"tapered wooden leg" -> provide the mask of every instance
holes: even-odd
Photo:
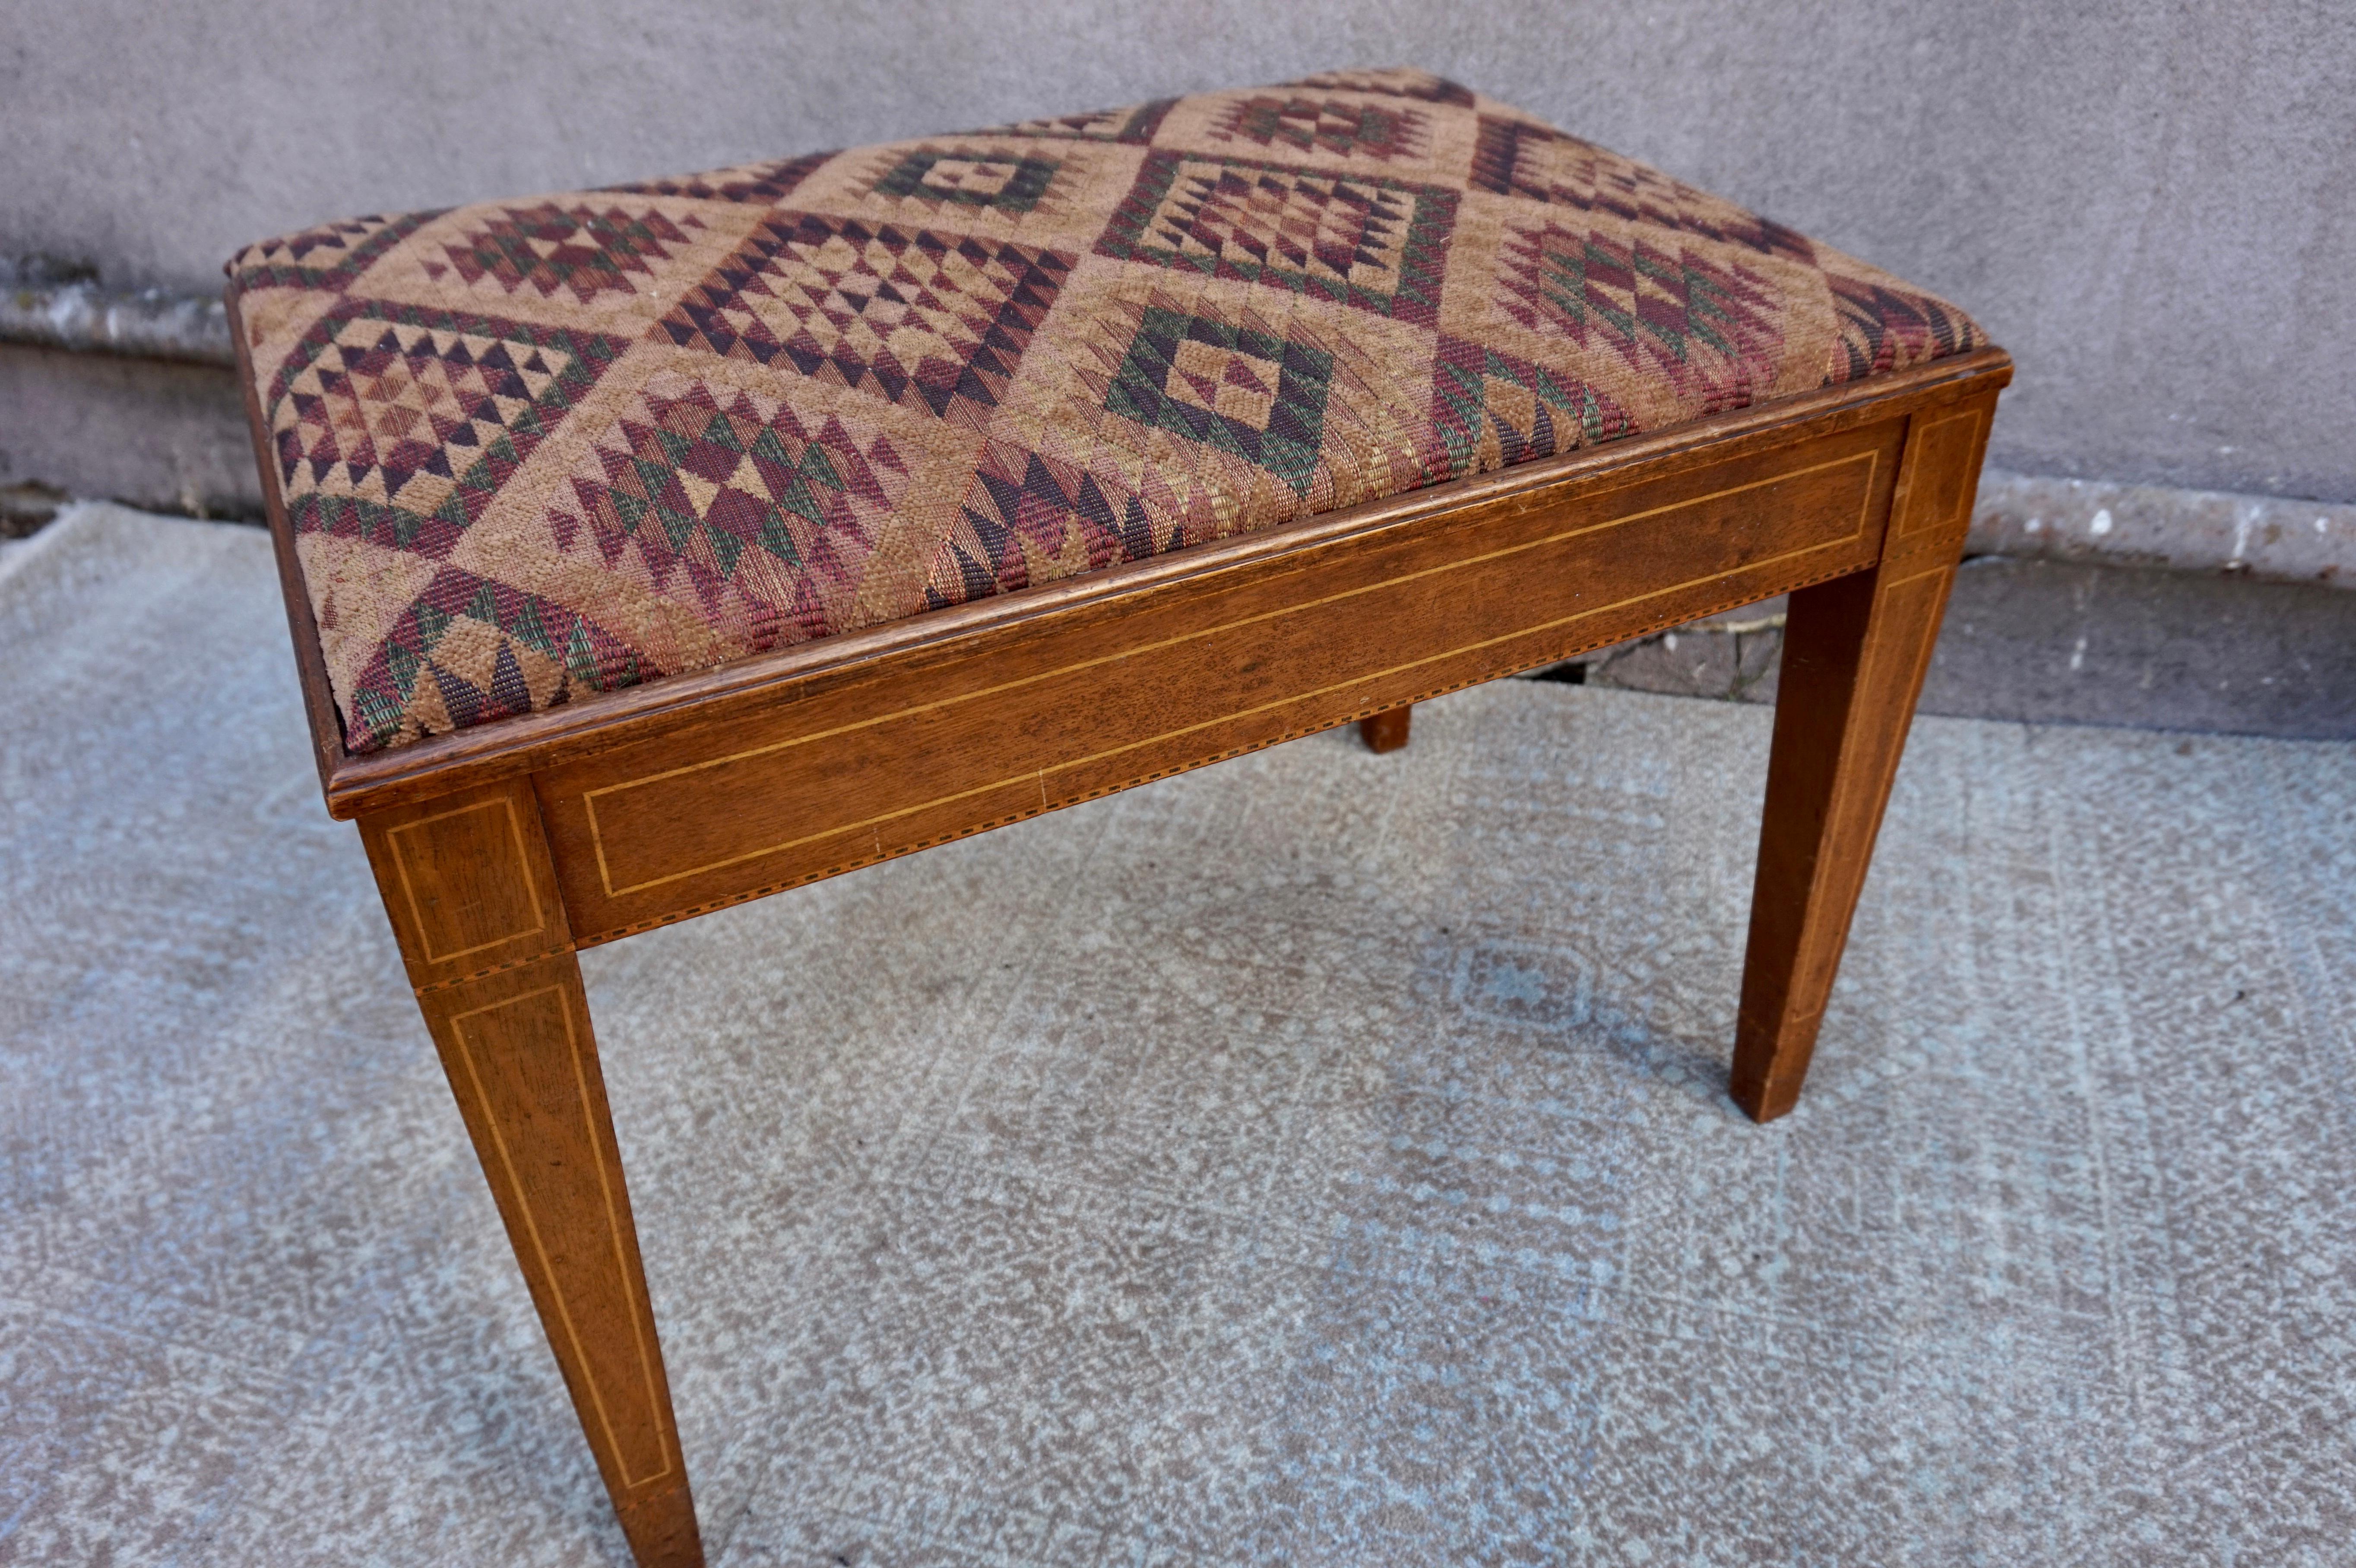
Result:
[[[362,831],[418,999],[596,1462],[641,1568],[698,1568],[704,1559],[579,970],[530,786],[519,781],[363,819]]]
[[[1971,511],[1992,397],[1916,415],[1908,440],[1880,562],[1870,571],[1802,590],[1791,595],[1730,1088],[1733,1098],[1756,1120],[1764,1122],[1791,1111],[1799,1095],[1933,645]]]
[[[1358,728],[1362,740],[1372,752],[1383,753],[1401,749],[1408,743],[1412,704],[1406,705],[1359,720]]]

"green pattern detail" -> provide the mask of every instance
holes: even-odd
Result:
[[[1103,404],[1108,411],[1144,425],[1164,429],[1244,457],[1284,480],[1299,495],[1305,495],[1312,479],[1323,439],[1323,418],[1330,390],[1333,361],[1326,351],[1209,317],[1193,316],[1158,307],[1146,310]],[[1249,357],[1274,373],[1277,384],[1267,426],[1258,428],[1172,395],[1167,387],[1181,344],[1190,341]]]
[[[423,657],[396,639],[386,643],[386,652],[389,669],[402,693],[406,693],[413,688],[415,681],[423,663]]]
[[[703,432],[703,441],[741,455],[745,450],[736,432],[734,423],[724,414],[714,414]]]
[[[406,703],[379,690],[363,687],[353,694],[353,704],[358,709],[361,724],[373,735],[380,738],[396,732],[402,723],[406,713]],[[400,677],[404,695],[413,688],[415,674],[413,667],[408,674]]]
[[[558,651],[554,640],[546,626],[535,602],[527,598],[521,611],[505,629],[511,636],[546,656],[556,657]]]
[[[603,687],[594,648],[584,624],[576,623],[561,657],[570,677],[593,690]]]
[[[1627,432],[1616,428],[1593,389],[1575,382],[1567,388],[1554,373],[1533,366],[1526,375],[1492,350],[1483,349],[1482,368],[1477,371],[1447,359],[1440,360],[1434,388],[1451,418],[1436,421],[1440,437],[1448,452],[1452,477],[1469,473],[1478,455],[1482,435],[1490,420],[1484,387],[1490,379],[1503,380],[1528,390],[1558,413],[1558,427],[1567,426],[1578,435],[1576,441],[1557,441],[1557,452],[1591,445]]]
[[[1580,242],[1576,255],[1550,247],[1542,251],[1537,282],[1539,293],[1567,318],[1584,326],[1591,315],[1626,342],[1646,336],[1685,363],[1690,357],[1690,342],[1696,339],[1730,357],[1739,357],[1743,350],[1720,328],[1739,325],[1742,318],[1724,283],[1698,267],[1673,262],[1657,253],[1638,251],[1632,263],[1634,271],[1660,284],[1672,298],[1682,298],[1684,328],[1616,307],[1588,289],[1588,273],[1593,267],[1624,274],[1632,265],[1589,240]]]

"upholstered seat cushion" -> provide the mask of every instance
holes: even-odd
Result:
[[[1965,314],[1837,251],[1445,80],[1414,71],[1352,72],[592,191],[338,222],[250,247],[229,268],[270,452],[350,751],[362,752],[1087,571],[1964,351],[1986,341]]]

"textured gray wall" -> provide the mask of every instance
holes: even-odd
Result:
[[[12,0],[0,25],[0,250],[93,260],[112,283],[215,286],[220,261],[241,242],[327,217],[574,187],[1368,63],[1421,63],[1736,198],[1952,297],[1976,312],[2020,361],[1993,455],[2014,469],[2356,500],[2356,9],[2344,1],[2253,4],[1749,0],[1443,7],[1356,0],[1287,7],[1258,0],[1173,0],[1136,9],[1094,0],[648,6],[640,0],[418,0],[370,6],[282,0],[164,7],[125,0]]]

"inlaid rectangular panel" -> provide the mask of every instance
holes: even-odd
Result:
[[[1957,405],[1930,409],[1912,417],[1887,547],[1892,557],[1907,560],[1919,554],[1929,567],[1944,563],[1968,527],[1994,404],[1993,395]]]
[[[504,795],[400,825],[387,833],[404,902],[419,933],[425,959],[438,964],[465,957],[545,931],[547,917],[530,875],[516,800]]]
[[[1013,645],[916,650],[857,679],[782,703],[757,720],[614,752],[535,778],[573,928],[584,944],[1104,793],[1869,565],[1876,557],[1897,478],[1902,418],[1792,443],[1620,488],[1519,496],[1370,539],[1344,539],[1256,572],[1174,585],[1124,605],[1034,621]]]
[[[370,815],[360,821],[361,834],[413,983],[418,986],[436,985],[566,947],[570,938],[534,796],[526,781],[516,780]]]

